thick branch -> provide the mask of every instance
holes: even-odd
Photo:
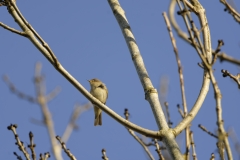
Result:
[[[181,153],[179,148],[174,138],[174,136],[172,132],[168,132],[170,131],[163,112],[160,103],[156,89],[153,86],[149,77],[139,50],[127,19],[124,12],[119,3],[118,0],[108,0],[109,4],[118,23],[121,29],[128,47],[134,64],[140,80],[144,89],[146,99],[150,104],[153,113],[157,124],[160,131],[162,129],[165,134],[163,138],[163,142],[164,142],[173,160],[174,159],[182,159]]]
[[[126,42],[128,47],[134,64],[140,80],[144,90],[146,100],[148,100],[152,108],[155,119],[157,122],[159,129],[168,129],[168,126],[165,120],[165,117],[161,107],[158,99],[158,95],[156,90],[153,86],[149,77],[142,58],[140,52],[140,51],[136,43],[136,41],[132,32],[129,24],[125,15],[124,11],[117,0],[108,0],[109,4],[110,5],[116,19],[121,29]]]
[[[184,129],[188,126],[195,117],[202,105],[205,99],[209,89],[210,81],[210,77],[208,73],[204,73],[204,78],[201,90],[197,99],[194,105],[190,111],[187,115],[174,129],[174,131],[176,132],[176,136],[177,135]]]

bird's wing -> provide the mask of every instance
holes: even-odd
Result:
[[[103,89],[105,89],[107,96],[106,100],[107,98],[108,100],[108,91],[106,85],[102,83],[102,84],[97,87],[99,87]],[[105,104],[105,103],[104,102],[104,104]]]

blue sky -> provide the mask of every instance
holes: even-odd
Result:
[[[61,63],[86,89],[91,89],[86,79],[99,78],[107,85],[109,93],[107,105],[121,116],[127,107],[131,114],[131,121],[148,129],[158,130],[149,103],[144,98],[144,93],[126,44],[120,29],[107,1],[74,1],[62,3],[51,1],[44,3],[40,1],[31,1],[27,2],[17,1],[18,7],[28,21],[49,45]],[[150,1],[136,0],[126,1],[119,1],[125,12],[137,42],[147,70],[155,88],[159,89],[161,77],[168,77],[169,81],[168,92],[166,99],[169,104],[170,114],[175,127],[181,119],[176,106],[182,103],[177,66],[171,42],[161,12],[168,11],[169,1]],[[54,100],[49,103],[49,108],[52,114],[56,133],[61,136],[65,129],[75,104],[84,104],[89,101],[71,85],[65,78],[61,76],[28,39],[18,36],[0,27],[1,56],[0,61],[0,76],[7,74],[18,89],[29,95],[35,95],[33,80],[35,62],[42,62],[48,93],[57,86],[61,86],[61,92]],[[104,113],[102,127],[93,127],[93,109],[83,113],[77,123],[81,129],[73,132],[66,145],[78,159],[101,159],[101,149],[105,148],[110,159],[118,160],[123,159],[134,159],[145,160],[147,157],[140,145],[134,140],[124,127]],[[5,128],[11,123],[15,123],[19,126],[17,130],[22,141],[28,143],[28,131],[34,132],[37,154],[50,151],[50,145],[47,132],[45,127],[32,123],[31,119],[42,120],[39,106],[20,99],[9,91],[2,79],[0,85],[0,102],[1,110],[0,115],[1,149],[0,158],[5,159],[16,159],[12,153],[14,151],[20,152],[14,144],[15,140],[11,132]],[[202,4],[206,10],[212,38],[212,48],[217,48],[217,39],[223,39],[225,43],[221,50],[240,60],[239,49],[239,26],[228,13],[223,11],[224,6],[217,1],[201,0]],[[239,66],[225,62],[221,63],[217,61],[213,68],[219,86],[222,93],[222,106],[224,123],[226,130],[233,126],[238,136],[240,135],[239,118],[239,105],[238,101],[240,94],[236,84],[231,79],[222,77],[221,69],[226,69],[235,74],[239,73]],[[202,107],[192,124],[191,130],[194,134],[198,159],[209,159],[212,152],[217,153],[216,140],[200,130],[197,126],[201,124],[214,133],[217,128],[214,96],[212,86],[210,86],[210,90]],[[174,31],[183,68],[187,101],[189,111],[198,96],[202,81],[202,69],[196,64],[201,61],[194,49],[184,41],[178,38]],[[0,21],[12,27],[19,29],[5,7],[0,7]],[[185,151],[184,144],[184,134],[176,138],[182,151]],[[177,21],[186,32],[182,18],[177,16]],[[230,141],[234,158],[238,157],[231,139]],[[157,160],[157,155],[152,146],[151,151]],[[236,3],[237,8],[240,3]]]

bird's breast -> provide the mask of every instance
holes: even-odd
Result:
[[[90,93],[96,98],[100,101],[105,104],[106,102],[107,97],[107,93],[106,90],[105,90],[101,88],[96,88],[90,91]]]

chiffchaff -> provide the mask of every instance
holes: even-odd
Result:
[[[98,79],[94,78],[95,79],[88,80],[90,84],[91,88],[90,93],[96,98],[104,104],[105,104],[108,97],[108,91],[106,85]],[[102,125],[102,113],[101,109],[100,109],[96,106],[94,106],[94,111],[95,115],[94,126],[98,125]]]

